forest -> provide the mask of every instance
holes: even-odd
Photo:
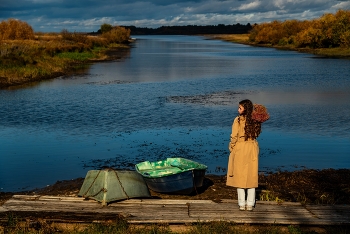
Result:
[[[213,25],[200,26],[196,25],[178,26],[164,26],[157,28],[153,28],[129,26],[122,26],[131,30],[131,35],[187,35],[210,34],[245,34],[249,32],[253,27],[249,24],[244,25],[237,23],[238,24],[227,25],[223,24]]]

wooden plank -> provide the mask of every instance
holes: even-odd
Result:
[[[12,195],[14,196],[10,199],[27,200],[38,200],[42,199],[57,200],[82,200],[86,199],[82,197],[70,196],[55,196],[37,195]]]
[[[177,204],[173,202],[161,202],[157,204],[139,203],[117,203],[112,206],[103,207],[96,202],[92,203],[81,200],[78,202],[72,202],[54,199],[48,199],[44,198],[43,201],[39,199],[25,199],[20,201],[18,196],[17,200],[11,199],[3,205],[10,211],[37,212],[50,212],[57,213],[61,211],[79,213],[85,212],[88,213],[99,213],[120,214],[127,217],[141,218],[146,220],[151,216],[155,219],[155,214],[159,215],[158,219],[164,219],[165,215],[170,218],[176,216],[180,219],[187,215],[188,210],[188,206],[184,204]]]
[[[3,212],[7,212],[8,210],[6,208],[2,207],[0,207],[0,213]]]
[[[195,204],[191,204],[190,209],[190,213],[191,217],[195,217],[200,220],[215,219],[223,219],[234,222],[239,223],[264,223],[289,224],[326,224],[325,220],[321,220],[312,213],[307,210],[301,206],[290,206],[268,205],[257,205],[253,212],[244,212],[238,211],[237,206],[233,209],[227,209],[227,204],[218,204],[214,207],[204,206],[198,207],[197,208]],[[331,220],[332,222],[337,221],[336,223],[344,222],[342,221],[348,217],[338,217],[338,220]],[[348,222],[350,222],[350,218]]]
[[[133,199],[117,201],[110,203],[109,206],[114,204],[125,203],[131,204],[140,203],[162,204],[176,204],[197,203],[216,203],[210,200],[187,200],[165,199],[158,199],[146,198],[144,199]],[[84,202],[88,201],[92,202],[96,202],[95,200],[91,199],[87,199],[80,197],[67,197],[53,196],[23,195],[15,195],[10,199],[15,200],[20,200],[51,201],[55,200],[60,201],[65,201]]]
[[[79,205],[73,204],[60,204],[40,203],[40,204],[33,202],[28,202],[25,204],[13,204],[11,205],[5,204],[5,206],[8,211],[30,211],[41,212],[39,211],[48,212],[48,211],[55,212],[63,211],[76,212],[88,212],[103,213],[114,212],[118,213],[123,212],[132,212],[139,213],[146,212],[149,217],[151,211],[154,212],[163,212],[167,210],[171,213],[183,211],[183,212],[187,212],[187,205],[155,205],[151,204],[139,205],[121,204],[117,206],[110,207],[92,206],[85,206],[83,207]]]
[[[318,206],[314,205],[305,207],[298,203],[286,203],[278,204],[275,202],[262,202],[258,201],[254,211],[250,212],[247,211],[243,212],[238,210],[237,201],[229,200],[217,203],[209,200],[185,200],[151,199],[133,199],[110,203],[108,206],[103,206],[99,203],[93,200],[86,200],[80,197],[35,196],[15,195],[2,206],[0,210],[0,220],[5,220],[6,213],[10,212],[21,218],[39,217],[49,221],[62,222],[101,222],[107,220],[114,220],[122,216],[131,223],[139,224],[154,223],[185,224],[184,223],[219,221],[229,221],[238,223],[257,224],[298,224],[319,225],[350,224],[350,210],[348,205],[332,206]]]
[[[326,220],[331,223],[340,224],[349,224],[350,222],[350,206],[348,205],[336,205],[338,206],[330,205],[318,205],[320,206],[313,205],[309,205],[305,208],[321,220]]]
[[[256,201],[256,205],[274,205],[291,206],[302,206],[301,203],[297,202],[283,202],[267,201]],[[237,200],[229,199],[222,199],[217,203],[233,203],[237,205],[238,207],[238,202]]]
[[[165,220],[177,223],[181,220],[184,220],[184,217],[187,212],[187,206],[183,205],[154,205],[144,207],[144,205],[120,204],[114,207],[103,207],[96,203],[90,203],[91,209],[79,206],[80,210],[75,210],[76,204],[67,203],[63,205],[59,205],[56,201],[44,202],[36,200],[32,201],[26,201],[22,206],[14,201],[11,201],[6,204],[9,209],[21,217],[19,211],[28,215],[26,212],[40,212],[41,217],[56,222],[65,222],[69,221],[82,222],[82,220],[91,221],[105,220],[112,219],[116,219],[118,215],[122,215],[128,219],[137,220],[143,220],[142,223],[148,223],[152,220],[157,222],[161,222]],[[149,214],[157,214],[156,216]],[[14,209],[12,210],[11,203]],[[176,208],[178,206],[180,210]]]

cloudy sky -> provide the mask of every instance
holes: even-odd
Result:
[[[321,16],[325,13],[334,13],[339,9],[350,10],[350,0],[0,0],[0,20],[6,20],[10,18],[14,18],[29,23],[36,32],[59,32],[66,28],[69,31],[86,32],[97,31],[104,22],[113,25],[133,25],[139,27],[143,27],[156,28],[161,26],[184,25],[195,25],[240,24],[268,22],[275,20],[283,21],[289,19],[307,20],[317,18]]]

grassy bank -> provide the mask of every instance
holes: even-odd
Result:
[[[110,27],[102,33],[93,36],[82,33],[72,33],[64,30],[60,33],[34,33],[30,25],[25,22],[9,19],[10,20],[0,22],[0,88],[24,84],[60,76],[70,72],[93,61],[104,60],[109,58],[106,53],[110,49],[127,47],[130,40],[130,30],[118,26],[114,27],[110,25]]]
[[[1,56],[0,71],[0,88],[28,83],[61,76],[93,61],[109,59],[105,52],[112,48],[125,48],[125,44],[108,43],[103,38],[97,37],[86,37],[89,41],[85,43],[65,40],[59,35],[56,36],[52,36],[47,39],[44,37],[39,37],[35,40],[4,40],[0,42],[0,52]]]
[[[286,45],[280,46],[282,45],[263,44],[251,42],[249,39],[250,34],[225,34],[221,35],[206,35],[207,38],[218,40],[222,40],[230,42],[244,44],[253,46],[264,47],[269,47],[284,50],[290,50],[317,55],[322,57],[337,58],[341,58],[350,59],[350,48],[343,48],[339,47],[333,48],[300,48],[293,45]]]

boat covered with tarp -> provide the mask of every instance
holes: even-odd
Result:
[[[102,203],[102,205],[106,205],[111,202],[115,201],[124,200],[132,198],[142,198],[151,197],[150,192],[146,183],[144,179],[140,174],[135,171],[120,170],[116,170],[109,168],[101,170],[92,170],[88,171],[78,195],[85,198],[93,199]]]
[[[136,164],[135,167],[136,171],[141,175],[142,175],[150,189],[156,192],[162,193],[179,194],[190,194],[203,185],[203,182],[207,166],[203,164],[187,159],[179,157],[175,158],[168,158],[164,160],[152,162],[146,161]]]

